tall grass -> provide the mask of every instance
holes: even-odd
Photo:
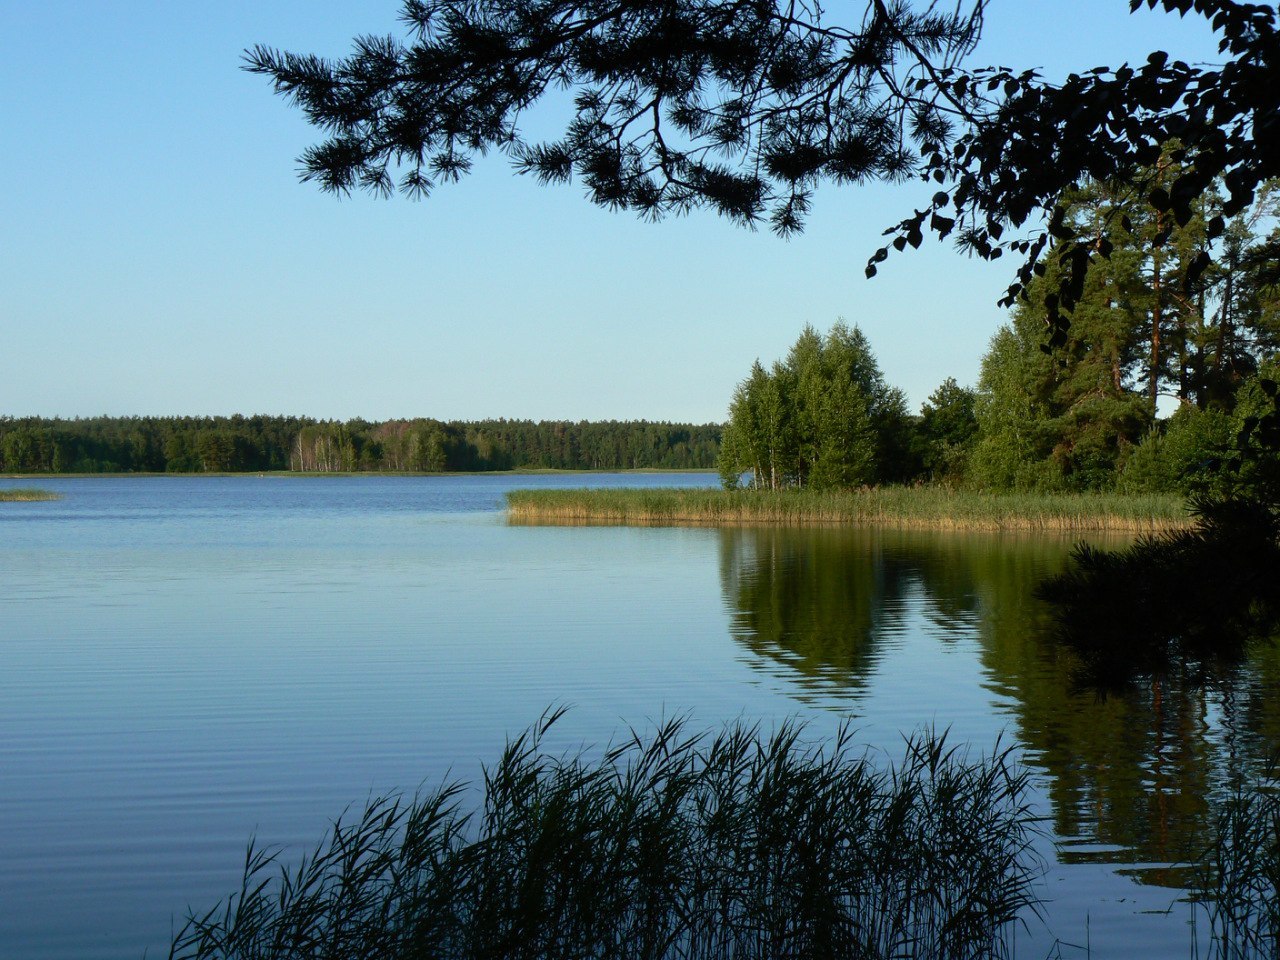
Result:
[[[1199,881],[1195,896],[1209,918],[1212,957],[1224,960],[1272,960],[1280,955],[1280,798],[1275,791],[1274,769],[1262,782],[1239,785],[1218,813],[1214,846],[1199,866]]]
[[[822,747],[807,743],[795,724],[768,735],[741,723],[714,733],[690,733],[678,719],[608,749],[599,759],[551,755],[542,744],[553,715],[509,743],[497,764],[485,771],[480,809],[464,810],[465,787],[454,784],[424,796],[374,799],[359,815],[336,823],[327,839],[291,868],[251,844],[240,890],[218,907],[190,918],[172,944],[172,958],[604,958],[719,960],[754,958],[988,958],[1009,954],[1009,928],[1022,911],[1038,906],[1032,891],[1040,868],[1030,846],[1036,827],[1024,797],[1026,781],[1005,750],[972,759],[941,735],[923,734],[908,740],[904,760],[889,767],[854,751],[848,727]]]
[[[1104,531],[1148,532],[1178,528],[1189,523],[1181,498],[1165,495],[1132,495],[1093,493],[991,493],[952,490],[937,486],[891,486],[849,491],[664,489],[582,490],[519,490],[507,494],[508,517],[516,523],[717,524],[860,524],[941,529]]]
[[[61,499],[61,495],[52,491],[36,488],[0,488],[0,502],[25,502],[48,501]]]

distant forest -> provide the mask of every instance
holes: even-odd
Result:
[[[410,472],[483,471],[528,468],[613,470],[641,468],[714,469],[722,430],[719,424],[694,425],[637,421],[578,422],[505,420],[443,422],[429,419],[339,422],[297,417],[239,415],[230,417],[106,417],[62,419],[0,417],[0,471],[8,473],[55,473],[300,471],[305,472],[403,471]]]

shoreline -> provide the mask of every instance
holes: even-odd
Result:
[[[1045,493],[1036,494],[960,492],[928,487],[884,487],[855,491],[778,491],[674,489],[554,490],[516,490],[507,494],[507,521],[517,525],[728,526],[852,526],[939,530],[1157,533],[1192,525],[1180,496]]]
[[[152,472],[139,471],[87,473],[0,473],[0,480],[21,480],[25,481],[142,478],[224,478],[231,477],[260,478],[297,478],[301,479],[322,478],[380,477],[393,478],[416,477],[485,476],[620,474],[670,474],[675,475],[702,474],[715,475],[715,468],[660,468],[656,467],[579,469],[528,467],[508,470],[443,471],[433,472],[395,471],[303,471],[281,470],[248,471]]]

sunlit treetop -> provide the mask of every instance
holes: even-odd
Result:
[[[1280,173],[1280,41],[1276,7],[1219,0],[1132,0],[1131,5],[1205,17],[1220,39],[1221,65],[1189,65],[1156,51],[1142,65],[1092,69],[1052,84],[1035,72],[966,65],[980,50],[983,0],[955,5],[868,0],[857,23],[828,23],[819,5],[798,0],[406,0],[402,13],[408,38],[360,37],[351,56],[336,61],[258,46],[246,53],[247,70],[267,75],[326,137],[303,154],[304,178],[340,194],[358,189],[418,196],[469,171],[475,156],[496,149],[512,157],[517,169],[548,182],[581,179],[594,203],[651,217],[708,207],[747,226],[765,222],[782,235],[801,229],[816,185],[922,178],[937,183],[931,203],[886,232],[892,239],[867,264],[868,276],[893,248],[917,247],[930,232],[988,260],[1012,251],[1024,259],[1004,302],[1012,303],[1048,254],[1061,259],[1063,281],[1046,302],[1052,341],[1061,341],[1091,258],[1108,255],[1103,237],[1077,236],[1057,203],[1064,192],[1090,179],[1127,182],[1172,223],[1186,223],[1194,199],[1220,178],[1228,194],[1223,219],[1246,208],[1261,182]],[[530,140],[521,129],[527,111],[556,89],[570,92],[574,108],[561,136]],[[1172,143],[1178,175],[1157,182],[1141,171],[1156,169]],[[1224,229],[1221,217],[1210,224],[1210,240]]]

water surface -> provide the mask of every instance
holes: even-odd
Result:
[[[1033,770],[1048,829],[1048,929],[1033,921],[1024,955],[1044,956],[1055,935],[1082,943],[1087,926],[1095,957],[1187,955],[1191,943],[1173,865],[1204,841],[1210,796],[1226,775],[1264,754],[1278,733],[1274,656],[1257,661],[1229,694],[1164,684],[1103,702],[1072,684],[1069,661],[1044,640],[1045,613],[1029,596],[1036,579],[1061,567],[1070,542],[1055,538],[879,531],[508,526],[500,509],[504,490],[532,486],[714,485],[711,474],[322,478],[238,477],[47,480],[63,501],[0,505],[0,955],[16,958],[120,958],[162,953],[187,908],[204,909],[234,888],[250,834],[269,844],[312,845],[343,809],[379,792],[478,776],[480,766],[552,704],[572,707],[554,733],[563,747],[598,744],[663,716],[691,714],[695,721],[808,719],[815,736],[852,717],[866,743],[896,753],[903,734],[931,724],[987,750],[999,736],[1017,744]]]

